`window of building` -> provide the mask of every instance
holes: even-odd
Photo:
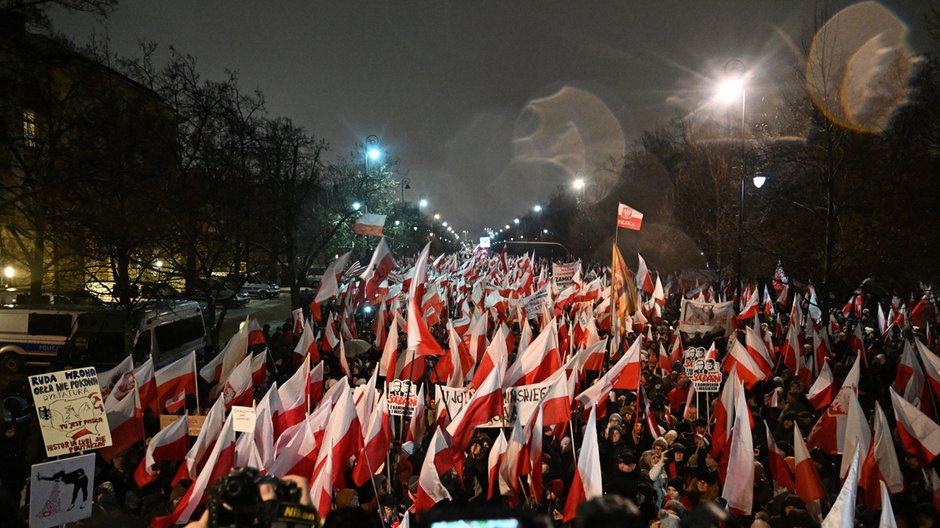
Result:
[[[28,109],[23,109],[23,136],[24,144],[29,147],[35,147],[37,142],[38,135],[37,134],[37,128],[35,112]]]

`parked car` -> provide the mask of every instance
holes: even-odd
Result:
[[[241,287],[239,291],[241,293],[243,292],[250,296],[262,299],[267,299],[280,296],[280,286],[275,283],[266,281],[256,277],[250,277]]]
[[[21,373],[25,367],[41,368],[48,367],[73,333],[78,317],[95,309],[87,306],[69,306],[58,305],[54,306],[21,307],[0,309],[0,370],[6,373]]]
[[[250,299],[248,294],[241,291],[234,293],[231,289],[224,287],[214,289],[213,297],[217,306],[225,306],[231,308],[244,306],[249,303]],[[206,292],[202,290],[197,290],[189,297],[194,300],[204,304],[208,302],[208,296]]]

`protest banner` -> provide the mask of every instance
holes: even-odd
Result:
[[[198,436],[201,429],[205,421],[206,417],[205,415],[189,415],[187,419],[188,432],[189,436]],[[179,418],[179,415],[172,415],[162,414],[160,417],[160,428],[162,429],[168,426],[174,422]]]
[[[386,382],[385,392],[389,413],[391,416],[409,417],[411,416],[417,404],[417,385],[407,380],[394,380],[390,382]]]
[[[92,515],[92,509],[94,497],[94,454],[89,454],[33,465],[30,473],[31,477],[29,499],[29,527],[34,528],[46,528],[73,522],[88,518]]]
[[[683,349],[683,369],[687,376],[691,377],[694,365],[696,360],[704,359],[706,354],[706,349],[703,347],[691,347]]]
[[[715,303],[695,301],[682,298],[678,326],[678,331],[689,333],[709,333],[722,328],[730,335],[733,329],[734,309],[732,301]]]
[[[503,416],[494,418],[478,427],[504,427],[518,419],[524,427],[532,419],[539,404],[545,396],[552,382],[546,381],[536,384],[505,388],[503,392]],[[438,399],[442,398],[452,419],[467,404],[474,393],[473,389],[438,386],[436,395]]]
[[[86,367],[30,376],[29,385],[35,404],[47,456],[52,457],[106,447],[113,444],[95,368]]]
[[[553,263],[552,268],[552,280],[556,291],[560,291],[574,283],[572,279],[579,264],[577,260],[576,262],[566,263],[563,264]]]
[[[542,313],[544,307],[547,307],[549,302],[549,296],[548,283],[531,295],[522,299],[521,303],[524,307],[526,318],[531,319],[538,319]]]
[[[255,428],[256,416],[255,410],[251,407],[237,406],[233,406],[231,410],[232,411],[233,427],[236,432],[253,432]]]

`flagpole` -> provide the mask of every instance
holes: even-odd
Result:
[[[198,376],[198,371],[196,366],[195,355],[195,350],[193,353],[194,360],[193,363],[194,372],[195,380],[194,378],[195,383],[196,411],[197,415],[201,414],[201,408],[199,399]]]

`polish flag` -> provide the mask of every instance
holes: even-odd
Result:
[[[252,383],[251,370],[252,356],[246,356],[242,361],[231,373],[225,382],[221,391],[220,397],[225,403],[226,409],[230,409],[233,406],[252,406],[253,400],[253,391],[254,387]]]
[[[841,490],[828,514],[823,520],[821,524],[821,528],[853,528],[854,526],[858,483],[859,483],[860,454],[857,448],[853,453],[851,460],[852,460]]]
[[[890,389],[891,398],[895,414],[898,435],[906,451],[915,454],[923,466],[930,464],[940,453],[940,425],[934,422],[915,407],[897,394],[894,390]]]
[[[748,320],[754,318],[759,313],[760,307],[758,297],[758,293],[755,287],[755,289],[751,291],[747,298],[746,304],[742,307],[739,315],[737,316],[738,320]]]
[[[858,400],[857,395],[854,391],[850,391],[849,394],[846,418],[845,435],[842,447],[842,461],[840,471],[840,477],[845,478],[847,472],[852,462],[848,454],[858,452],[864,454],[868,452],[871,442],[871,431],[868,424],[865,413]]]
[[[183,480],[193,480],[201,471],[208,455],[215,445],[225,420],[225,409],[223,399],[218,399],[207,414],[195,442],[189,450],[172,483],[174,485]]]
[[[592,405],[578,457],[577,465],[564,510],[563,521],[568,523],[576,516],[579,506],[585,501],[599,497],[603,494],[602,475],[600,464],[596,419],[596,407]]]
[[[265,350],[253,355],[251,359],[251,376],[253,386],[258,386],[262,384],[266,378],[267,372],[267,361],[268,351],[266,348]]]
[[[373,330],[374,338],[373,343],[376,348],[384,348],[387,339],[386,326],[386,306],[385,302],[380,300],[377,305],[377,310],[375,318],[373,322]]]
[[[481,360],[487,348],[487,326],[488,318],[484,315],[479,313],[473,317],[467,333],[464,337],[467,344],[467,349],[474,363],[478,364]]]
[[[545,392],[541,405],[541,413],[544,426],[550,426],[568,423],[571,418],[571,409],[572,397],[569,391],[569,380],[564,374],[564,370],[560,370],[551,378],[554,380]],[[572,376],[578,375],[573,372]]]
[[[556,326],[554,319],[547,328],[543,329],[531,345],[519,353],[515,361],[507,370],[504,383],[506,387],[535,384],[544,381],[561,367],[561,359],[559,353]]]
[[[331,312],[324,327],[324,333],[321,342],[321,350],[325,352],[329,352],[339,345],[340,339],[337,332],[335,320],[332,312]]]
[[[765,421],[765,430],[768,449],[769,469],[776,487],[794,491],[795,485],[791,472],[784,459],[785,455],[778,447],[770,432],[770,428]]]
[[[603,375],[593,384],[582,392],[576,398],[584,408],[606,401],[610,392],[619,385],[627,385],[627,389],[631,384],[635,390],[638,386],[640,372],[639,367],[639,353],[642,337],[637,337],[627,352]],[[606,414],[606,404],[600,411],[602,417]],[[622,378],[626,379],[621,383]]]
[[[876,401],[875,406],[874,431],[873,440],[862,465],[859,484],[864,490],[864,503],[868,509],[875,510],[882,508],[882,496],[879,483],[885,483],[892,494],[901,492],[904,488],[904,478],[901,472],[889,424],[880,405]]]
[[[407,318],[407,334],[408,340],[407,349],[414,351],[420,356],[429,355],[441,356],[444,352],[431,334],[422,316],[419,304],[425,293],[428,258],[431,243],[428,243],[419,255],[415,265],[415,272],[409,290],[409,302]]]
[[[454,453],[459,455],[465,451],[468,445],[476,427],[487,422],[495,416],[503,415],[503,400],[502,387],[504,364],[500,361],[483,381],[465,406],[452,418],[452,422],[447,426],[447,431],[453,439]]]
[[[381,237],[386,219],[386,215],[370,213],[365,213],[355,221],[351,227],[352,232],[360,235]]]
[[[392,437],[390,418],[387,405],[387,401],[385,397],[379,398],[379,402],[371,416],[366,431],[364,442],[365,446],[358,459],[353,471],[353,479],[357,486],[362,486],[383,464],[390,448]]]
[[[470,384],[475,390],[481,386],[485,379],[489,377],[497,365],[505,366],[508,361],[508,354],[505,335],[502,327],[497,329],[492,341],[486,349],[483,357],[479,362]]]
[[[344,341],[340,340],[339,344],[338,355],[339,362],[341,369],[350,381],[352,381],[352,374],[351,369],[348,363],[348,359],[345,350]]]
[[[142,409],[150,409],[154,415],[160,414],[160,406],[158,405],[157,390],[157,384],[155,378],[154,367],[152,357],[148,357],[146,361],[134,370],[135,384],[138,390],[138,394]]]
[[[248,316],[244,324],[247,326],[248,338],[248,346],[262,345],[266,345],[266,340],[263,331],[263,329],[255,318]]]
[[[279,387],[277,393],[281,408],[273,415],[274,437],[278,437],[288,428],[303,421],[307,412],[307,403],[310,396],[310,365],[309,358],[305,358],[301,366],[295,372],[283,385]]]
[[[714,424],[711,434],[711,456],[717,460],[719,454],[723,452],[734,425],[736,406],[736,395],[741,382],[737,376],[737,371],[733,370],[729,375],[716,402],[713,412]]]
[[[318,404],[324,396],[324,366],[321,360],[310,372],[310,400],[311,406]]]
[[[807,398],[817,411],[828,405],[832,402],[836,392],[835,384],[833,376],[827,362],[824,363],[819,375],[808,391]]]
[[[394,267],[395,263],[388,246],[384,235],[380,240],[375,249],[369,264],[360,276],[364,284],[365,294],[366,299],[370,300],[374,300],[378,286],[386,279]]]
[[[488,491],[487,500],[492,499],[494,492],[499,487],[501,487],[500,476],[500,469],[506,452],[508,448],[508,442],[501,428],[499,430],[498,437],[494,442],[488,455]]]
[[[448,321],[449,349],[451,361],[453,365],[453,371],[447,381],[447,385],[453,387],[464,387],[468,372],[473,368],[474,362],[452,321]]]
[[[638,262],[637,271],[635,279],[637,289],[644,291],[651,295],[653,294],[654,289],[654,285],[643,256],[638,253]]]
[[[152,468],[157,462],[176,462],[184,459],[189,448],[188,427],[188,416],[183,415],[153,436],[147,446],[144,458],[139,463],[134,473],[135,481],[140,488],[153,481],[154,476]]]
[[[826,496],[813,461],[810,457],[799,428],[794,426],[794,455],[795,477],[795,490],[797,494],[803,501],[807,505]]]
[[[310,356],[313,363],[318,362],[320,358],[318,348],[312,328],[312,325],[304,325],[300,338],[293,350],[295,353],[301,356]]]
[[[529,424],[528,430],[526,436],[528,439],[528,451],[531,467],[531,471],[528,479],[532,497],[536,502],[541,503],[542,493],[542,467],[543,445],[543,412],[542,407],[539,407],[534,418]]]
[[[880,517],[879,528],[897,528],[896,520],[891,503],[890,496],[888,489],[883,481],[880,481],[880,504],[882,504]],[[936,501],[933,506],[937,508]]]
[[[321,453],[326,452],[324,463],[320,465],[314,474],[314,478],[311,487],[311,494],[313,505],[320,519],[325,519],[332,510],[333,498],[332,492],[334,488],[333,483],[333,472],[334,463],[331,449],[321,449]]]
[[[673,337],[673,341],[671,345],[669,355],[671,363],[674,363],[683,361],[684,354],[681,333],[677,331]]]
[[[419,445],[423,442],[424,436],[428,429],[428,424],[426,410],[424,385],[421,385],[417,393],[417,401],[414,407],[406,436],[406,441],[410,441],[415,445]],[[443,398],[438,400],[443,403]]]
[[[247,348],[248,344],[247,333],[241,328],[226,344],[222,351],[205,365],[199,372],[201,377],[208,382],[215,382],[220,383],[228,378],[233,369],[240,364],[247,354]]]
[[[925,368],[926,378],[936,398],[940,400],[940,358],[933,354],[919,339],[915,338],[915,345]]]
[[[661,308],[665,306],[666,298],[664,289],[658,273],[653,290],[652,297],[654,300]]]
[[[276,456],[271,465],[267,470],[268,474],[280,478],[286,475],[294,475],[307,478],[313,475],[318,449],[313,423],[316,415],[311,415],[283,433],[278,439],[277,445],[281,448],[276,450]]]
[[[167,412],[171,414],[175,414],[185,406],[186,400],[186,392],[181,392],[174,396],[173,396],[166,400],[165,404],[165,408]]]
[[[519,420],[514,420],[508,444],[499,469],[500,492],[502,496],[507,497],[509,506],[514,507],[519,504],[520,478],[524,473],[520,470],[522,460],[525,456],[523,452],[525,445],[524,430]]]
[[[773,362],[761,335],[752,327],[748,326],[745,330],[745,344],[747,352],[758,366],[763,379],[769,379],[772,375]]]
[[[378,367],[378,372],[379,376],[383,376],[390,380],[395,378],[395,370],[398,359],[398,325],[396,317],[392,317],[391,323],[388,332],[383,351]]]
[[[349,385],[345,379],[340,379],[341,388],[338,393],[336,403],[331,413],[328,425],[324,434],[322,445],[327,446],[332,446],[332,449],[323,449],[319,450],[316,466],[318,470],[326,461],[326,453],[333,451],[333,467],[331,471],[334,479],[334,484],[341,484],[343,477],[343,469],[347,460],[358,452],[362,447],[362,438],[361,429]]]
[[[154,376],[156,381],[158,406],[162,408],[168,406],[169,400],[181,394],[196,394],[196,359],[195,350],[189,354],[175,361],[155,372]]]
[[[102,448],[98,451],[103,460],[109,462],[115,457],[139,441],[143,440],[144,434],[142,412],[136,387],[132,387],[129,393],[121,400],[109,398],[105,400],[104,407],[107,418],[107,423],[110,429],[112,441],[112,446]]]
[[[234,467],[243,467],[266,468],[270,466],[261,459],[259,451],[252,436],[248,434],[243,434],[237,440],[235,446],[235,454]],[[267,473],[267,469],[263,472]]]
[[[812,448],[819,448],[831,454],[841,453],[845,442],[847,423],[847,417],[852,397],[857,396],[857,389],[860,373],[860,360],[858,357],[835,398],[811,430],[807,439],[808,445]]]
[[[735,418],[731,440],[727,473],[735,478],[725,479],[722,495],[726,500],[729,508],[733,514],[746,516],[750,515],[753,505],[754,469],[754,452],[751,428],[748,417],[749,411],[743,386],[738,385],[735,403]]]
[[[419,474],[418,488],[414,503],[416,513],[421,513],[427,511],[442,500],[452,500],[451,496],[441,481],[435,461],[440,457],[449,456],[450,451],[442,429],[436,428]]]
[[[730,373],[731,369],[736,369],[739,377],[745,385],[749,389],[765,378],[761,368],[735,336],[729,337],[729,351],[722,363],[723,370]]]
[[[107,398],[114,387],[123,380],[126,374],[131,373],[134,369],[132,356],[128,355],[115,367],[99,374],[98,378],[100,385],[102,398]]]
[[[272,400],[277,398],[277,384],[273,381],[272,385],[261,399],[255,409],[256,416],[254,432],[252,432],[253,442],[260,458],[262,462],[262,467],[270,467],[273,462],[275,453],[274,446],[274,434]]]
[[[187,523],[195,510],[207,497],[207,491],[222,477],[228,474],[234,466],[235,450],[235,434],[233,424],[233,417],[231,414],[225,421],[217,440],[209,455],[205,466],[208,470],[200,472],[172,513],[168,515],[153,518],[151,522],[151,528],[167,528],[174,524],[183,524]]]
[[[340,293],[338,280],[340,275],[345,271],[351,252],[347,252],[329,264],[321,277],[321,282],[314,300],[318,304],[338,295]]]
[[[802,354],[802,346],[800,342],[798,329],[791,318],[791,322],[788,326],[786,337],[782,345],[780,353],[783,358],[783,363],[790,373],[795,376],[798,371],[798,366],[799,359]]]
[[[299,335],[302,331],[302,330],[306,325],[306,321],[305,321],[302,308],[299,307],[292,310],[292,316],[293,322],[292,335]]]

